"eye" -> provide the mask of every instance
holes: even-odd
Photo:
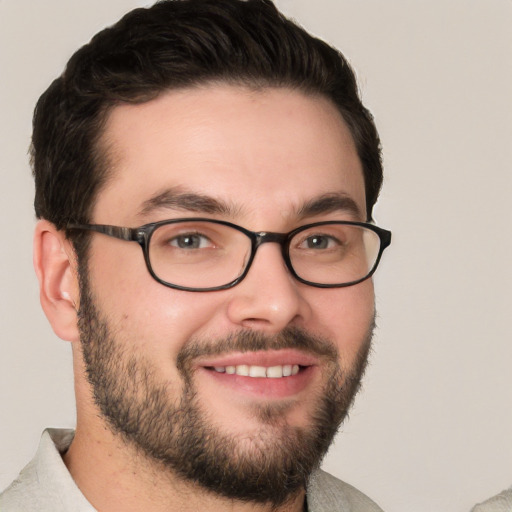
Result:
[[[173,238],[169,240],[168,245],[182,249],[203,249],[209,247],[213,245],[208,237],[199,233],[184,233]]]
[[[334,237],[326,235],[318,234],[314,234],[316,235],[311,235],[304,239],[300,246],[301,248],[308,249],[330,249],[340,244]]]

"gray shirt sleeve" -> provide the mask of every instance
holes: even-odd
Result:
[[[512,512],[512,486],[499,494],[489,499],[482,503],[478,504],[473,508],[471,512]]]

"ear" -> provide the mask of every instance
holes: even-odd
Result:
[[[67,240],[63,231],[58,231],[53,224],[45,220],[41,220],[37,224],[34,236],[34,253],[33,260],[40,287],[40,301],[43,309],[56,335],[67,341],[79,341],[79,332],[77,322],[77,310],[79,302],[79,292],[76,257],[71,242]]]

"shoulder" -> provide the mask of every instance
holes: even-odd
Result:
[[[10,511],[23,512],[37,509],[40,500],[41,488],[38,472],[38,464],[36,460],[32,460],[21,472],[17,478],[0,494],[0,511]]]
[[[323,471],[319,470],[312,475],[308,488],[307,498],[310,512],[333,512],[337,511],[356,512],[383,512],[381,508],[367,496],[352,486]]]
[[[18,477],[0,496],[0,512],[31,512],[35,511],[44,512],[90,512],[94,510],[77,488],[62,459],[61,455],[70,444],[74,434],[73,430],[47,429],[42,435],[38,450],[34,458],[21,472]]]
[[[474,507],[471,512],[510,512],[512,509],[512,486],[510,488],[491,498],[482,503],[479,504]]]

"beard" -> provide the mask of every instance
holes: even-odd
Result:
[[[331,341],[311,335],[303,329],[289,327],[272,336],[253,331],[240,331],[221,339],[190,339],[178,353],[177,366],[183,384],[172,390],[167,381],[158,377],[155,365],[141,355],[133,353],[128,345],[96,307],[88,283],[86,272],[81,272],[79,322],[81,346],[87,377],[92,389],[94,400],[110,430],[154,466],[218,496],[243,502],[266,503],[277,507],[285,503],[306,487],[310,475],[319,465],[347,413],[358,390],[366,366],[374,324],[370,326],[352,368],[342,371],[337,350]],[[194,384],[193,362],[199,357],[238,351],[243,352],[294,348],[317,355],[324,363],[322,371],[323,386],[311,400],[314,405],[309,412],[307,426],[293,426],[286,422],[287,403],[254,404],[251,411],[261,426],[257,432],[251,431],[242,435],[225,432],[215,425],[215,418],[201,402]]]

